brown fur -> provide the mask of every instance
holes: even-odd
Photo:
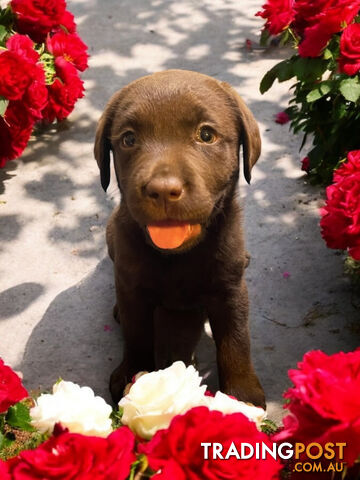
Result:
[[[107,242],[110,256],[114,262],[116,293],[115,315],[122,325],[125,344],[124,359],[111,376],[110,387],[115,402],[121,397],[124,386],[137,371],[165,368],[177,359],[189,364],[202,330],[205,319],[209,318],[216,346],[220,385],[221,390],[242,400],[265,406],[264,394],[251,363],[248,324],[248,299],[244,273],[248,260],[244,245],[238,195],[239,149],[242,144],[245,177],[249,182],[251,169],[260,155],[261,142],[256,121],[243,101],[229,85],[195,72],[172,70],[144,77],[128,85],[111,98],[99,122],[96,134],[95,155],[100,168],[102,185],[106,190],[110,176],[110,151],[113,152],[116,175],[122,196],[120,205],[113,213],[107,226]],[[147,224],[168,219],[202,224],[202,234],[174,250],[160,250],[153,245],[146,230]],[[210,125],[216,133],[216,142],[209,144],[202,142],[196,134],[201,125]],[[136,139],[135,146],[127,147],[122,144],[123,133],[133,131]]]

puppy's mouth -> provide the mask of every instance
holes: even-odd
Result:
[[[197,237],[201,234],[202,228],[199,223],[192,223],[167,220],[165,221],[157,222],[147,225],[146,228],[152,242],[157,248],[165,250],[174,250],[184,245],[184,244]]]

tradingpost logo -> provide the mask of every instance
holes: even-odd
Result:
[[[293,444],[287,442],[279,443],[274,443],[270,446],[263,442],[259,442],[252,444],[246,442],[232,443],[226,449],[221,443],[213,442],[202,442],[201,444],[205,460],[214,459],[227,460],[233,457],[239,460],[249,459],[254,457],[259,460],[265,460],[269,456],[275,459],[279,459],[293,461],[293,466],[292,471],[297,472],[340,472],[344,471],[346,463],[342,461],[344,457],[345,442],[338,442],[336,443],[328,442],[324,445],[314,442],[307,444],[297,442]]]

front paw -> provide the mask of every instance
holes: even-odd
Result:
[[[249,374],[240,378],[239,378],[234,381],[228,382],[223,391],[227,394],[235,397],[239,400],[248,403],[250,403],[256,406],[261,407],[265,410],[266,406],[265,395],[262,387],[256,375],[254,374]]]

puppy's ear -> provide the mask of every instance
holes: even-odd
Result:
[[[111,144],[109,138],[110,131],[112,120],[109,111],[108,106],[100,118],[97,126],[95,138],[94,155],[97,161],[100,171],[101,185],[106,192],[108,186],[110,182],[110,158]]]
[[[239,121],[240,133],[240,142],[243,148],[244,174],[246,181],[250,184],[251,176],[251,169],[259,158],[261,151],[261,140],[258,125],[253,115],[239,94],[226,82],[221,82],[221,85],[230,96],[235,103],[236,108]]]

